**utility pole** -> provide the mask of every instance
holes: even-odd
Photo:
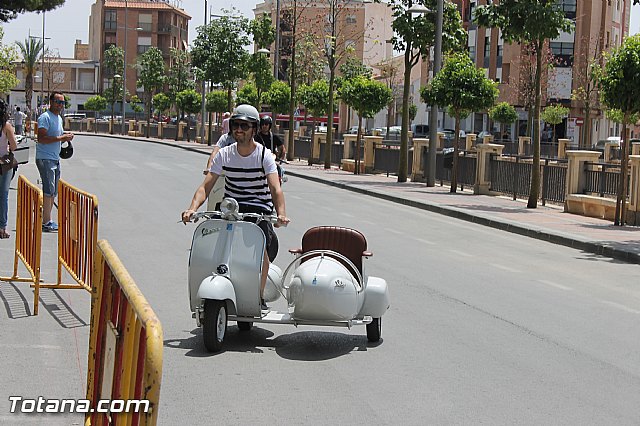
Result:
[[[429,140],[427,160],[427,186],[431,187],[435,186],[436,163],[436,155],[438,135],[437,131],[438,121],[438,105],[431,105],[429,131]],[[444,0],[437,0],[436,21],[436,27],[434,55],[433,78],[441,70],[443,26],[443,18]]]

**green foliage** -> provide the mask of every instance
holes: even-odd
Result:
[[[100,95],[96,95],[88,98],[84,105],[85,109],[90,111],[94,111],[96,112],[105,110],[107,107],[107,99]]]
[[[265,13],[259,18],[253,19],[249,24],[249,32],[253,35],[254,43],[258,49],[267,47],[274,43],[275,39],[275,29],[272,23],[271,17],[266,13]]]
[[[195,83],[193,79],[190,60],[188,52],[174,48],[170,48],[170,61],[171,65],[166,76],[166,83],[168,84],[170,93],[173,95],[184,90],[195,88]]]
[[[607,118],[617,123],[623,124],[632,125],[636,123],[640,120],[640,113],[635,113],[630,115],[628,119],[625,124],[625,119],[624,115],[621,110],[617,109],[608,109],[605,113]]]
[[[625,39],[623,45],[617,49],[608,57],[603,73],[600,77],[601,93],[601,100],[604,105],[611,109],[618,109],[625,115],[631,115],[640,112],[640,86],[637,85],[640,78],[640,35],[635,35]]]
[[[341,96],[344,102],[358,112],[359,116],[367,118],[373,117],[377,113],[389,104],[392,98],[390,89],[383,83],[369,79],[363,76],[360,76],[346,81],[341,89]]]
[[[303,85],[298,88],[298,98],[305,107],[307,111],[316,118],[327,114],[327,110],[329,99],[329,86],[327,80],[318,80],[309,85]]]
[[[140,98],[136,95],[132,95],[129,101],[131,109],[136,113],[139,113],[143,111],[143,107],[141,104],[142,102]]]
[[[199,112],[201,107],[201,95],[192,89],[188,89],[190,90],[185,90],[176,94],[176,102],[180,110],[184,111],[189,114],[194,114]]]
[[[488,111],[489,117],[494,121],[503,124],[511,124],[515,122],[518,118],[518,114],[513,106],[506,102],[500,102],[495,106]]]
[[[205,98],[206,102],[205,106],[208,112],[215,112],[220,113],[225,111],[227,107],[227,93],[223,91],[214,91],[207,93]]]
[[[264,98],[264,102],[270,105],[274,115],[281,114],[288,110],[291,93],[289,85],[281,81],[274,81],[271,86],[268,92],[265,93]]]
[[[137,87],[144,87],[144,100],[147,110],[147,120],[149,120],[151,115],[151,106],[152,98],[156,91],[163,88],[166,79],[165,70],[165,65],[161,50],[156,47],[152,47],[138,57],[138,78],[136,83]],[[149,128],[147,125],[147,133]]]
[[[21,42],[16,43],[20,51],[24,62],[22,66],[25,77],[25,97],[27,110],[31,111],[31,103],[33,91],[34,75],[36,73],[38,57],[43,52],[43,45],[40,39],[28,38]],[[4,67],[0,67],[1,70]]]
[[[154,108],[161,114],[165,114],[171,107],[172,101],[166,94],[161,92],[153,96],[152,103]]]
[[[324,67],[326,63],[326,59],[319,53],[312,34],[306,33],[302,33],[296,43],[295,55],[296,61],[296,85],[300,85],[305,84],[309,85],[316,81],[324,78]]]
[[[229,15],[236,10],[226,11],[226,16],[214,20],[206,26],[197,27],[198,35],[194,41],[191,53],[192,65],[202,70],[206,79],[216,84],[220,84],[226,89],[233,89],[239,80],[247,76],[247,64],[250,54],[243,48],[251,43],[248,34],[248,20],[243,17]]]
[[[64,4],[66,0],[3,0],[0,6],[0,22],[7,22],[17,17],[17,14],[28,12],[50,11]]]
[[[442,69],[432,80],[430,85],[421,89],[421,97],[428,104],[435,104],[448,107],[452,115],[457,118],[465,118],[470,112],[484,110],[492,106],[499,93],[495,82],[485,77],[484,71],[477,68],[466,54],[455,54],[447,58]]]
[[[251,82],[247,82],[244,86],[237,91],[236,96],[236,102],[239,104],[249,104],[254,106],[259,105],[258,96],[258,92],[255,84]]]
[[[541,113],[541,119],[547,123],[555,126],[556,125],[562,123],[563,119],[568,116],[569,112],[569,108],[558,105],[552,105],[545,108]]]
[[[4,35],[4,31],[2,27],[0,27],[0,94],[6,94],[20,82],[15,76],[13,62],[17,60],[18,56],[16,50],[10,46],[5,46],[1,43]]]
[[[113,104],[122,99],[123,85],[122,75],[124,71],[124,52],[122,48],[113,45],[104,52],[103,67],[103,76],[110,79],[110,87],[104,90],[104,94],[108,101],[112,106],[112,113],[113,111]],[[120,75],[120,78],[115,78],[114,75]]]
[[[269,89],[274,80],[271,64],[265,55],[256,53],[249,59],[249,70],[251,71],[255,85],[256,92],[255,103],[250,103],[257,106],[258,108],[261,103],[262,94]]]
[[[413,121],[417,115],[418,107],[414,104],[413,103],[409,105],[409,115],[410,121]],[[390,102],[392,99],[391,97]]]
[[[367,78],[372,78],[373,72],[371,68],[367,66],[359,59],[352,56],[346,58],[344,63],[340,65],[339,69],[344,80],[350,80],[360,76]]]

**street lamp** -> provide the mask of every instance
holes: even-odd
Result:
[[[123,29],[124,31],[123,64],[123,82],[122,105],[122,117],[121,134],[125,136],[125,120],[126,112],[125,114],[126,102],[126,77],[127,55],[127,34],[128,30],[133,29],[137,31],[141,31],[144,29],[140,27],[132,28],[127,27],[128,5],[127,0],[125,0],[124,27],[118,27],[118,29]]]
[[[428,148],[426,169],[427,173],[427,187],[435,187],[436,159],[436,142],[438,137],[437,130],[438,121],[437,117],[438,111],[438,107],[435,103],[431,105],[429,135],[430,141]],[[436,27],[434,55],[433,77],[441,70],[443,27],[444,0],[437,0],[436,21]]]
[[[205,119],[206,109],[206,101],[205,97],[206,93],[206,85],[204,73],[200,74],[200,76],[202,78],[201,93],[201,115],[200,138],[200,142],[204,144],[205,138],[205,125],[206,121]],[[204,12],[203,16],[204,20],[204,29],[207,25],[207,17],[208,9],[207,0],[204,0]],[[211,146],[211,141],[208,141],[208,145]]]

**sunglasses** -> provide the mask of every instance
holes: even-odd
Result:
[[[239,128],[243,131],[245,131],[249,130],[252,126],[252,124],[247,122],[241,121],[243,122],[238,121],[234,121],[230,123],[231,130],[235,130]]]
[[[53,100],[53,103],[60,105],[64,105],[65,104],[65,100]]]

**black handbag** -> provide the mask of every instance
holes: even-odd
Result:
[[[1,157],[0,158],[0,174],[3,174],[17,167],[18,163],[13,153],[14,152],[9,151],[8,153]]]

